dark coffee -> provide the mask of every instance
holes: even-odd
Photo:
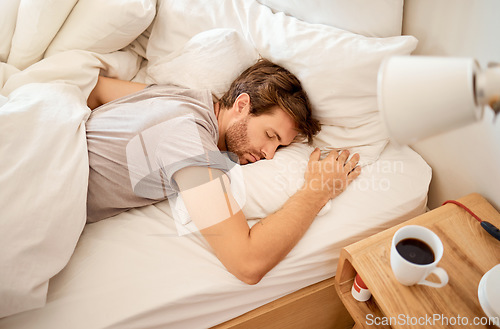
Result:
[[[435,258],[433,250],[424,242],[420,240],[413,238],[408,238],[402,240],[396,244],[396,249],[401,256],[408,261],[412,263],[422,265],[426,265],[434,262]]]

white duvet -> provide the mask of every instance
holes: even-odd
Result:
[[[0,265],[0,316],[44,305],[48,286],[48,280],[62,269],[68,261],[75,247],[86,220],[86,194],[88,171],[88,162],[84,123],[89,114],[89,109],[84,105],[82,93],[77,87],[61,83],[31,83],[18,88],[9,95],[0,109],[0,187]]]
[[[264,56],[288,68],[302,80],[324,129],[316,142],[324,151],[347,148],[361,153],[363,166],[374,165],[389,141],[380,125],[376,103],[376,72],[381,61],[389,55],[409,54],[417,44],[413,37],[368,38],[327,26],[306,23],[270,10],[253,0],[187,0],[183,1],[127,0],[43,0],[35,1],[9,0],[0,2],[0,192],[0,317],[44,306],[50,279],[64,268],[74,251],[85,222],[88,163],[85,135],[85,122],[90,112],[85,101],[100,75],[151,83],[172,83],[189,87],[211,89],[215,95],[221,93],[237,75],[260,56]],[[238,288],[226,294],[226,303],[244,291],[250,296],[260,294],[234,280],[213,255],[202,239],[194,235],[185,240],[171,236],[167,202],[156,206],[130,211],[113,220],[88,226],[73,256],[73,265],[65,270],[53,284],[64,282],[64,297],[57,297],[60,286],[51,293],[52,305],[82,298],[103,300],[101,294],[106,292],[118,299],[124,294],[146,300],[158,292],[157,285],[162,285],[163,293],[178,296],[167,302],[180,305],[204,300],[204,289],[212,289],[210,285],[183,299],[189,288],[190,273],[205,272],[221,285],[230,285]],[[298,188],[303,177],[304,164],[312,148],[298,144],[278,152],[274,160],[261,162],[242,168],[246,180],[247,200],[244,210],[248,218],[260,218],[278,209]],[[386,218],[389,222],[422,211],[430,175],[428,168],[417,155],[412,161],[418,164],[419,175],[400,175],[408,196],[398,199],[398,194],[378,191],[376,202],[370,201],[370,194],[364,194],[370,211],[396,204],[393,215]],[[265,284],[278,286],[284,272],[299,272],[293,284],[255,301],[253,306],[316,280],[325,273],[309,277],[299,269],[305,265],[288,266],[296,261],[291,258],[290,263],[271,272]],[[359,209],[359,192],[353,187],[333,204],[343,214]],[[185,284],[162,279],[161,270],[185,266],[179,277]],[[116,272],[100,272],[97,266],[123,266],[123,277],[115,277]],[[173,245],[172,257],[162,258],[164,234]],[[72,286],[85,271],[92,271],[94,277],[83,282],[89,286]],[[107,321],[96,318],[95,327],[128,320],[121,315]],[[142,311],[134,304],[135,314],[147,314],[154,305],[145,305]],[[95,289],[94,284],[104,278],[100,275],[113,275],[102,281],[111,283]],[[96,259],[85,253],[99,253],[101,244],[107,251]],[[0,321],[4,328],[18,317],[14,316]],[[129,278],[140,278],[139,285],[131,288]],[[62,313],[55,314],[42,312],[42,317],[64,317]],[[222,304],[214,303],[214,313],[222,312]],[[332,274],[335,264],[329,263],[327,273]],[[366,172],[366,182],[377,176]],[[393,150],[391,161],[397,161],[398,153]],[[195,257],[187,266],[184,259]],[[198,257],[209,261],[197,263]],[[168,311],[176,315],[175,306]],[[179,313],[179,321],[187,319]]]
[[[86,201],[88,177],[88,159],[85,126],[90,110],[86,105],[86,100],[96,81],[100,69],[121,61],[125,63],[130,59],[129,54],[119,53],[102,55],[79,50],[63,52],[42,60],[21,71],[8,64],[2,63],[0,76],[6,77],[0,96],[0,197],[0,263],[2,267],[0,274],[0,316],[44,305],[48,286],[48,280],[65,266],[75,247],[86,220]]]
[[[90,113],[85,101],[95,84],[100,71],[129,80],[136,75],[142,58],[133,50],[120,50],[136,39],[148,26],[155,14],[155,1],[128,1],[129,5],[122,7],[124,1],[110,1],[104,10],[94,11],[99,1],[1,1],[0,6],[0,32],[2,43],[0,49],[0,265],[0,317],[45,305],[49,279],[63,269],[72,255],[86,221],[86,203],[88,176],[88,160],[85,130],[85,122]],[[78,24],[79,20],[91,17],[94,25]],[[113,17],[112,13],[122,13]]]

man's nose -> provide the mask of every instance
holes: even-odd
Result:
[[[266,145],[265,146],[261,151],[265,159],[269,160],[273,158],[277,149],[278,145],[275,145],[275,143],[270,143]]]

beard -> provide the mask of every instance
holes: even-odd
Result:
[[[238,121],[229,127],[226,133],[225,137],[225,141],[228,151],[233,153],[237,155],[242,165],[248,162],[244,155],[249,153],[258,154],[257,152],[251,150],[250,145],[250,141],[248,137],[248,122],[249,118],[245,116],[245,118]]]

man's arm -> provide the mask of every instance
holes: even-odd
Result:
[[[320,153],[317,148],[311,155],[306,173],[304,186],[291,197],[279,211],[263,219],[250,229],[244,215],[232,195],[228,178],[219,171],[200,167],[188,167],[177,172],[174,177],[181,190],[181,194],[192,219],[227,270],[245,283],[254,284],[258,283],[266,273],[279,263],[299,241],[326,202],[340,194],[360,173],[360,168],[356,167],[359,157],[356,153],[347,163],[348,151],[338,156],[337,152],[332,152],[324,160],[319,160]],[[210,177],[214,178],[208,183],[194,187],[193,177],[206,177],[208,169]]]
[[[87,103],[88,107],[93,110],[101,105],[122,97],[144,89],[148,85],[140,83],[121,80],[99,76],[98,80],[96,85],[89,96]]]

